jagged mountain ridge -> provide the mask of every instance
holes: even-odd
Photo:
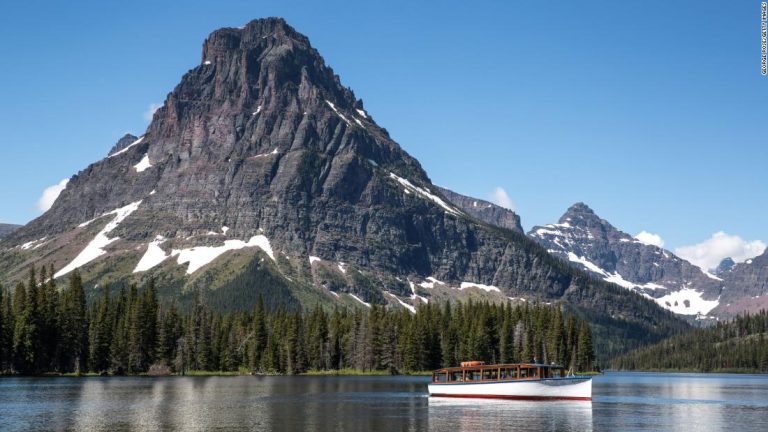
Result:
[[[683,324],[638,296],[592,280],[562,264],[517,231],[488,224],[451,203],[431,182],[418,162],[399,147],[324,62],[305,37],[279,19],[254,20],[240,29],[218,29],[205,41],[200,64],[188,72],[159,109],[144,135],[118,144],[106,157],[73,176],[50,210],[0,243],[0,273],[6,282],[21,279],[30,264],[55,264],[58,278],[78,267],[90,288],[156,278],[165,298],[174,298],[204,287],[214,302],[248,308],[259,292],[309,305],[320,302],[377,303],[409,308],[432,299],[482,298],[497,301],[558,301],[591,318],[606,340],[626,339],[626,347],[605,347],[603,354],[660,338]]]
[[[519,233],[524,234],[519,215],[513,211],[484,200],[479,199],[463,195],[442,187],[436,186],[435,188],[452,203],[469,215],[489,224],[512,230]]]
[[[569,208],[556,224],[534,227],[529,232],[529,236],[538,242],[550,252],[573,265],[590,272],[597,277],[635,291],[655,300],[661,306],[683,315],[705,315],[717,308],[723,289],[724,281],[658,246],[647,244],[620,230],[598,216],[586,204],[578,203]]]

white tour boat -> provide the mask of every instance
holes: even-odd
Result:
[[[461,367],[439,369],[434,371],[428,389],[430,396],[440,397],[487,398],[537,400],[592,400],[592,378],[567,374],[563,366],[529,363],[487,365],[481,361],[461,362]]]

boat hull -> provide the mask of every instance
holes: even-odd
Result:
[[[592,400],[592,383],[590,377],[577,377],[575,378],[561,378],[534,380],[524,380],[472,383],[432,383],[427,386],[431,397],[486,398],[522,400]]]

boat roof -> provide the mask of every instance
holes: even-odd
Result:
[[[461,366],[437,369],[432,372],[443,372],[458,371],[472,369],[490,369],[519,367],[534,368],[560,368],[564,369],[564,366],[557,364],[528,363],[527,363],[507,363],[503,364],[487,364],[472,366],[467,366],[461,367]]]

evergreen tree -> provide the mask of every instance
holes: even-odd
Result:
[[[89,369],[96,372],[103,372],[107,371],[110,365],[110,352],[112,328],[111,310],[110,305],[109,289],[105,287],[103,291],[103,295],[96,304],[93,310],[89,333],[90,340],[89,349]]]
[[[9,332],[8,331],[9,324],[13,322],[12,318],[8,312],[9,312],[6,308],[6,299],[10,296],[6,296],[4,288],[0,284],[0,374],[9,369],[10,367],[11,351],[8,336]]]
[[[60,356],[62,370],[67,372],[74,371],[87,371],[88,351],[88,328],[86,302],[84,290],[81,277],[78,271],[74,269],[69,279],[69,285],[63,295],[61,310],[61,335],[62,345],[67,348]]]
[[[13,345],[14,369],[23,374],[35,374],[40,372],[39,352],[40,346],[38,317],[38,288],[34,269],[30,268],[29,281],[26,288],[20,284],[16,291],[19,304],[16,314],[16,321],[14,327]]]
[[[253,311],[252,327],[251,358],[250,366],[251,370],[260,371],[264,369],[262,362],[264,356],[264,352],[267,348],[267,327],[265,317],[265,312],[263,299],[260,295]]]
[[[527,305],[516,306],[469,302],[464,304],[422,305],[413,314],[406,310],[374,306],[366,310],[337,308],[329,311],[319,306],[306,313],[282,308],[268,309],[260,298],[252,312],[214,313],[203,303],[201,290],[196,293],[190,309],[182,312],[174,304],[160,308],[155,282],[151,280],[140,290],[135,284],[113,296],[107,286],[88,306],[80,274],[76,270],[70,274],[67,286],[59,293],[51,276],[54,269],[41,269],[36,278],[35,269],[30,269],[28,282],[18,284],[12,297],[0,287],[0,370],[24,374],[51,372],[88,371],[118,374],[147,372],[154,364],[172,366],[172,371],[183,374],[191,369],[231,371],[246,370],[293,374],[314,370],[353,368],[368,371],[410,372],[455,365],[462,360],[483,360],[488,362],[557,361],[577,369],[590,369],[594,363],[592,336],[587,323],[561,311],[557,306]],[[764,315],[740,317],[733,325],[716,327],[717,337],[758,334],[757,345],[739,341],[731,345],[720,366],[764,368],[768,365],[768,348],[762,336],[768,325]],[[711,356],[697,351],[696,364],[703,368],[717,367]]]
[[[592,370],[592,366],[593,356],[591,336],[587,321],[581,321],[579,329],[577,347],[577,367],[579,370],[588,371]]]

